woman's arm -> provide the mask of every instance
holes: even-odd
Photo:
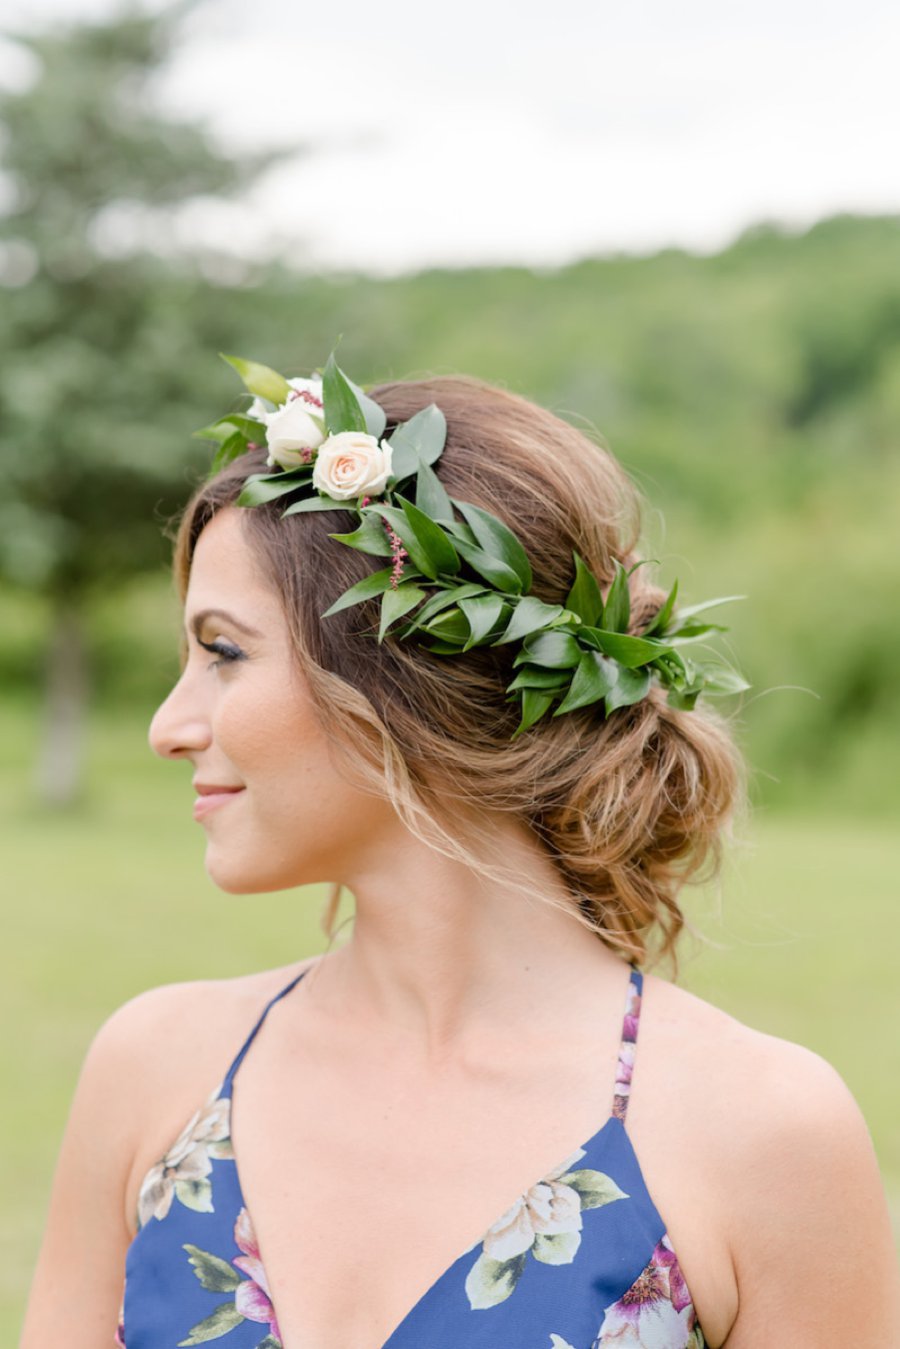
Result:
[[[141,1015],[135,1015],[135,1004],[128,1004],[112,1016],[96,1035],[83,1064],[56,1167],[45,1234],[32,1284],[20,1349],[41,1349],[65,1339],[66,1349],[112,1349],[123,1290],[125,1253],[130,1239],[123,1197],[134,1153],[137,1121],[133,1104],[136,1049],[134,1037]]]
[[[134,1232],[137,1197],[142,1178],[218,1082],[268,998],[315,958],[296,965],[231,979],[195,981],[152,988],[120,1007],[100,1029],[86,1056],[67,1123],[54,1180],[45,1234],[33,1280],[20,1349],[41,1349],[64,1342],[65,1349],[112,1349],[123,1292],[125,1256]]]
[[[853,1097],[836,1071],[816,1054],[790,1043],[760,1036],[759,1054],[745,1088],[755,1099],[739,1125],[727,1186],[734,1196],[731,1242],[739,1291],[739,1310],[725,1349],[760,1349],[761,1345],[788,1346],[792,1349],[820,1349],[824,1344],[851,1345],[856,1349],[889,1349],[900,1344],[900,1278],[883,1187],[869,1133]]]

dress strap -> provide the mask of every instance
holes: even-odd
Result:
[[[291,992],[309,970],[305,969],[296,976],[266,1004],[227,1072],[220,1091],[220,1096],[230,1096],[234,1076],[273,1006]]]
[[[643,974],[633,965],[626,993],[626,999],[613,1100],[612,1115],[624,1123],[626,1116],[630,1093],[640,1015],[643,980]]]

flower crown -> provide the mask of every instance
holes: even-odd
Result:
[[[254,399],[244,413],[230,413],[194,435],[218,442],[209,476],[243,452],[268,444],[268,465],[277,471],[249,476],[235,504],[249,508],[286,497],[285,515],[316,510],[348,510],[356,515],[357,528],[328,536],[356,549],[393,560],[345,591],[322,615],[324,619],[345,608],[381,595],[378,643],[389,633],[403,640],[415,634],[428,651],[458,656],[476,646],[518,644],[513,664],[519,670],[507,688],[508,700],[520,702],[521,718],[512,740],[539,720],[556,701],[553,717],[595,703],[604,716],[644,699],[654,681],[666,688],[670,705],[690,711],[700,695],[736,693],[749,686],[731,667],[687,657],[684,646],[724,627],[698,618],[701,613],[738,596],[723,597],[676,610],[677,580],[655,617],[640,635],[630,635],[630,574],[619,561],[606,596],[582,558],[573,550],[575,576],[564,604],[547,604],[531,593],[532,571],[523,544],[503,521],[481,507],[449,497],[434,469],[445,445],[446,421],[438,406],[430,404],[384,438],[386,412],[342,372],[332,355],[320,376],[287,379],[264,365],[225,355]]]

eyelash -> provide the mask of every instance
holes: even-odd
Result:
[[[207,669],[211,669],[237,661],[245,659],[244,653],[237,648],[229,647],[217,642],[207,643],[198,640],[199,645],[206,650],[219,656],[219,659],[210,663]]]

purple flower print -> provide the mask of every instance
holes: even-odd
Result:
[[[242,1207],[235,1222],[234,1239],[241,1253],[229,1261],[189,1243],[184,1246],[197,1279],[210,1292],[230,1294],[229,1298],[214,1308],[209,1315],[191,1328],[187,1337],[179,1342],[179,1347],[203,1344],[226,1335],[246,1321],[266,1324],[268,1333],[255,1349],[282,1349],[279,1327],[251,1218],[246,1208]]]
[[[250,1216],[246,1208],[242,1208],[235,1223],[234,1238],[243,1255],[234,1258],[232,1263],[248,1276],[248,1280],[240,1283],[235,1292],[235,1306],[242,1316],[255,1322],[268,1323],[270,1332],[280,1343],[280,1333],[266,1274],[262,1264],[258,1245]]]
[[[665,1235],[657,1245],[648,1264],[628,1290],[615,1302],[606,1308],[604,1319],[592,1349],[658,1349],[659,1345],[671,1349],[704,1349],[705,1342],[684,1280],[674,1252]]]

